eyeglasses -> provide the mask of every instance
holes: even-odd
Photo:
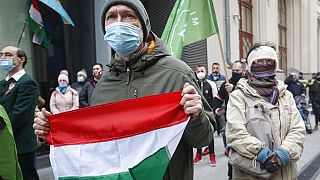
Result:
[[[258,59],[254,61],[256,64],[262,64],[273,65],[275,62],[275,60],[271,59]]]

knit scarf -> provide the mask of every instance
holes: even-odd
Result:
[[[267,77],[275,75],[275,71],[276,67],[275,62],[271,64],[261,64],[253,63],[251,67],[251,72],[254,76],[259,77]]]
[[[248,73],[248,81],[249,85],[253,87],[257,92],[260,96],[261,96],[266,100],[274,105],[278,102],[280,92],[277,86],[278,84],[276,79],[275,78],[275,67],[271,68],[274,72],[270,71],[270,65],[258,65],[256,64],[251,67],[251,73]],[[267,73],[260,73],[262,72],[269,72]]]

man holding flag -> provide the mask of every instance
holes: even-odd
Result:
[[[91,105],[97,105],[124,100],[178,91],[182,91],[181,96],[179,100],[185,114],[191,115],[189,120],[165,171],[160,177],[152,177],[152,179],[182,179],[186,180],[193,179],[193,147],[202,147],[208,145],[212,140],[212,134],[214,130],[212,124],[215,124],[210,107],[204,97],[200,95],[200,91],[196,84],[197,81],[192,70],[183,62],[170,55],[163,43],[151,30],[150,20],[146,10],[143,5],[139,0],[108,0],[104,6],[101,17],[102,29],[105,35],[103,39],[117,52],[110,65],[110,69],[99,81],[94,91],[91,101]],[[51,114],[43,109],[41,114],[39,114],[34,123],[35,133],[41,136],[48,135],[50,128],[48,121]],[[127,114],[132,106],[122,106],[121,111],[125,117],[129,115],[134,122],[135,114]],[[99,177],[90,172],[90,176]],[[81,173],[71,177],[84,175]],[[110,176],[102,174],[106,179]],[[96,124],[101,127],[104,124]]]

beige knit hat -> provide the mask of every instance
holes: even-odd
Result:
[[[61,73],[58,77],[58,82],[62,81],[60,80],[65,80],[69,85],[69,79],[67,75],[62,73],[62,75]]]

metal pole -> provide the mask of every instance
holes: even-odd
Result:
[[[218,35],[218,39],[219,43],[220,51],[222,58],[224,68],[226,80],[227,83],[229,79],[228,77],[227,70],[227,65],[224,53],[223,52],[222,43],[221,39],[220,34],[216,34]]]
[[[229,66],[230,67],[232,66],[231,57],[231,49],[230,32],[230,15],[229,0],[225,0],[225,18],[226,34],[226,59]]]
[[[19,47],[22,37],[23,34],[27,23],[25,22],[21,33],[20,34],[19,40],[17,46],[18,47]]]

